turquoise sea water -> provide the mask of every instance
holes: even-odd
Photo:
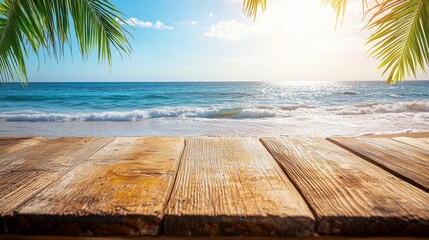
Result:
[[[9,135],[16,133],[28,135],[39,132],[31,129],[23,133],[15,126],[35,126],[28,123],[63,123],[116,122],[145,123],[164,123],[163,130],[166,134],[187,133],[187,128],[203,124],[207,124],[207,129],[196,133],[202,134],[222,131],[223,127],[218,125],[239,126],[231,130],[240,130],[244,126],[258,130],[270,125],[269,133],[277,133],[279,129],[273,129],[272,125],[300,127],[323,128],[326,124],[331,125],[337,121],[348,121],[362,127],[364,121],[378,122],[380,131],[373,127],[363,128],[359,133],[374,132],[389,132],[383,124],[390,122],[393,131],[404,131],[425,130],[429,117],[429,81],[407,81],[401,84],[386,86],[385,82],[287,82],[281,83],[251,82],[219,82],[215,83],[201,82],[161,83],[31,83],[25,88],[16,83],[0,85],[0,125],[0,130]],[[165,130],[172,123],[182,126],[181,130],[171,131]],[[348,128],[339,125],[346,133],[355,133]],[[130,135],[127,131],[123,130],[124,135]]]

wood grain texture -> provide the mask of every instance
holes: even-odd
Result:
[[[170,195],[174,182],[176,172],[184,146],[184,139],[180,137],[128,137],[126,138],[116,138],[87,160],[60,178],[21,207],[17,212],[16,216],[7,219],[9,230],[14,233],[25,234],[83,235],[154,235],[158,234],[165,206]]]
[[[60,139],[52,139],[44,141],[38,144],[11,153],[0,157],[0,216],[5,216],[13,214],[14,209],[22,204],[56,180],[63,174],[79,164],[97,151],[112,139],[102,138],[62,138]]]
[[[166,210],[164,226],[166,235],[215,236],[236,235],[259,236],[269,235],[306,236],[312,235],[314,231],[314,219],[305,202],[274,160],[256,138],[225,138],[193,137],[186,139],[186,144],[181,163],[172,195]]]
[[[390,139],[376,138],[361,138],[357,139],[349,138],[333,138],[332,141],[333,141],[354,153],[384,169],[406,181],[428,192],[429,192],[429,152],[426,151],[417,147]]]
[[[2,156],[10,153],[33,145],[45,140],[45,138],[39,137],[26,137],[24,138],[0,138],[0,156]]]
[[[262,141],[300,191],[315,214],[316,218],[317,232],[324,235],[427,235],[429,231],[429,194],[407,183],[376,166],[327,140],[319,138],[263,138]]]
[[[397,137],[392,139],[412,146],[417,147],[429,153],[429,138],[417,138],[401,137]],[[429,159],[428,160],[429,162]]]

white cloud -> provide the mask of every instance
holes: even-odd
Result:
[[[147,21],[142,21],[136,18],[130,18],[126,20],[125,19],[125,23],[131,26],[136,26],[142,28],[152,28],[153,26],[153,24],[151,22]]]
[[[211,12],[207,14],[209,15],[208,16],[211,18],[215,15]]]
[[[198,24],[198,22],[194,20],[189,20],[185,21],[179,21],[174,23],[177,25],[181,25],[190,26],[194,26]]]
[[[175,27],[166,25],[160,21],[156,21],[156,22],[153,27],[154,28],[158,30],[173,30],[174,28]]]
[[[271,0],[265,13],[259,15],[254,23],[251,18],[245,17],[245,18],[229,20],[230,21],[223,20],[211,25],[202,36],[217,38],[227,42],[231,41],[252,40],[262,37],[264,39],[271,39],[271,42],[279,42],[282,48],[288,45],[301,46],[305,45],[307,47],[318,41],[323,41],[335,45],[351,36],[355,37],[357,35],[355,19],[361,19],[362,11],[359,7],[361,5],[352,2],[350,10],[347,16],[352,15],[354,20],[346,32],[339,27],[335,32],[335,12],[330,8],[323,9],[319,3],[305,2],[295,2],[291,0]],[[242,0],[223,0],[227,2],[236,2]],[[366,23],[358,22],[360,27]],[[345,19],[344,25],[347,24],[349,19]]]
[[[228,21],[220,21],[216,24],[212,24],[207,32],[202,35],[206,37],[211,37],[220,39],[224,41],[230,42],[239,41],[244,39],[248,37],[251,33],[252,29],[247,25],[243,23],[239,22],[235,20],[232,20]]]
[[[173,30],[174,28],[173,26],[169,26],[160,21],[159,20],[154,23],[153,23],[149,21],[143,21],[133,17],[128,19],[127,19],[122,22],[118,19],[116,19],[120,24],[124,24],[125,23],[131,26],[134,26],[142,28],[142,29],[147,28],[151,28],[159,30]]]
[[[210,72],[214,79],[255,80],[342,80],[360,80],[379,79],[379,72],[375,72],[376,62],[367,58],[366,52],[365,39],[370,34],[366,31],[360,31],[354,27],[362,22],[362,10],[358,0],[350,1],[351,5],[346,14],[343,25],[335,26],[335,13],[331,7],[322,7],[319,1],[269,0],[266,12],[259,14],[255,22],[250,18],[242,18],[238,16],[234,19],[224,19],[209,26],[203,35],[206,39],[210,37],[226,43],[241,41],[241,45],[227,44],[221,47],[226,50],[213,53],[217,58],[216,63],[211,63],[204,73]]]

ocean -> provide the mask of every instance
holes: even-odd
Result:
[[[407,81],[394,85],[387,86],[384,82],[173,82],[129,83],[125,82],[107,83],[30,83],[24,89],[18,82],[0,85],[0,136],[43,136],[50,137],[73,136],[96,136],[193,135],[226,136],[334,136],[429,131],[429,81]]]

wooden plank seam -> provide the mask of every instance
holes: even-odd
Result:
[[[273,159],[275,162],[277,164],[284,174],[289,180],[290,181],[301,196],[304,201],[311,212],[315,220],[314,231],[316,234],[317,230],[316,232],[318,222],[317,219],[317,215],[315,211],[311,205],[308,200],[305,196],[302,191],[298,186],[296,182],[290,177],[273,155],[264,141],[262,141],[262,138],[259,138],[259,141],[264,147],[267,151],[273,158]]]
[[[275,235],[300,236],[311,236],[314,232],[314,216],[296,189],[272,157],[261,144],[258,138],[241,138],[237,137],[225,138],[194,137],[188,139],[174,189],[166,211],[164,223],[166,235],[198,236],[271,236]]]
[[[408,177],[403,175],[376,161],[346,146],[342,144],[334,139],[330,138],[327,138],[327,140],[348,151],[369,162],[373,164],[391,174],[399,178],[404,181],[413,185],[429,193],[429,188],[423,185]]]
[[[165,203],[163,210],[163,214],[162,218],[160,222],[159,231],[159,235],[165,235],[165,227],[164,222],[165,220],[166,210],[168,206],[169,205],[173,190],[177,182],[178,172],[182,163],[182,160],[184,156],[184,152],[187,144],[187,138],[184,138],[184,142],[183,146],[179,159],[179,161],[175,170],[175,173],[173,183],[170,188],[169,190],[169,194]]]
[[[400,143],[406,144],[410,146],[414,147],[418,149],[425,150],[423,151],[429,152],[429,143],[424,142],[419,139],[403,137],[398,137],[400,138],[392,138],[392,140],[393,140]]]
[[[92,155],[89,159],[61,177],[59,181],[43,191],[21,207],[9,224],[11,232],[21,234],[68,235],[155,235],[159,232],[167,198],[171,194],[170,186],[174,184],[175,175],[174,171],[179,165],[184,143],[184,138],[152,137],[125,137],[114,139],[103,148]],[[95,183],[99,178],[101,183],[86,187],[80,185],[88,182]],[[63,188],[68,190],[62,193]]]
[[[413,186],[349,151],[342,148],[333,143],[321,138],[262,138],[265,147],[269,148],[270,153],[281,165],[286,174],[295,179],[298,190],[302,188],[303,199],[307,196],[308,202],[315,210],[317,232],[323,235],[381,235],[427,235],[429,228],[429,219],[427,214],[429,198],[426,192]],[[365,171],[372,171],[376,175],[371,175]],[[415,194],[415,198],[410,202],[409,198]],[[358,204],[353,206],[349,203]],[[320,181],[320,186],[316,181]]]

